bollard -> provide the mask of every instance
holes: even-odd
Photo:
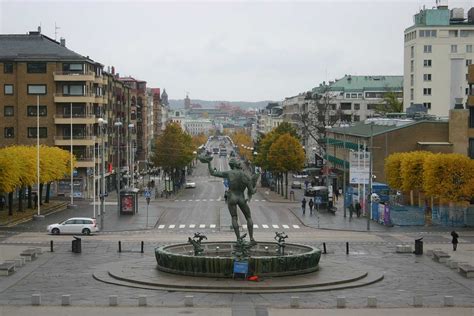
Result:
[[[413,305],[416,307],[422,307],[423,305],[423,297],[420,295],[415,295],[413,298]]]
[[[109,295],[109,306],[117,306],[118,304],[118,296],[116,295]]]
[[[346,306],[346,300],[345,296],[340,296],[338,297],[337,298],[337,308],[345,308]]]
[[[31,298],[32,300],[32,305],[37,306],[41,305],[41,294],[32,294]]]
[[[50,243],[50,252],[54,252],[54,246],[53,248],[54,243],[53,245],[53,240],[51,240]]]
[[[69,306],[70,304],[70,295],[62,295],[61,300],[61,305],[64,306]]]
[[[349,252],[349,242],[346,242],[346,253],[348,256]]]
[[[121,253],[121,241],[118,241],[118,252]]]
[[[186,307],[190,307],[194,306],[194,301],[193,303],[194,296],[190,295],[186,295],[188,296],[185,296],[184,301],[184,306]]]
[[[146,306],[147,304],[147,296],[145,295],[140,295],[138,298],[138,306]]]
[[[323,254],[327,254],[326,245],[324,241],[323,244]]]
[[[290,299],[290,307],[293,308],[299,308],[299,297],[297,296],[292,296]]]
[[[368,296],[367,299],[367,306],[370,307],[377,307],[377,298],[374,296]]]
[[[444,306],[449,307],[455,306],[454,305],[454,297],[452,296],[444,296]]]
[[[141,253],[144,253],[144,241],[141,241]]]

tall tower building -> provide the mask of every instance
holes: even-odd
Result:
[[[191,107],[191,101],[188,94],[187,94],[185,99],[184,100],[184,106],[185,110],[189,110]]]
[[[448,9],[447,1],[436,1],[437,7],[430,9],[423,9],[414,16],[414,24],[404,31],[404,107],[406,108],[413,104],[422,104],[428,109],[428,113],[439,116],[448,116],[450,109],[454,108],[454,104],[465,104],[468,92],[467,71],[474,57],[473,49],[474,43],[474,7],[469,10],[466,19],[463,8]]]

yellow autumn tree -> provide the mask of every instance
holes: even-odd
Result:
[[[281,173],[285,174],[285,198],[288,198],[288,172],[294,172],[302,169],[304,165],[305,157],[304,151],[299,141],[288,133],[279,136],[271,146],[268,155],[269,164],[271,169]]]
[[[207,137],[202,133],[200,133],[200,134],[192,136],[192,141],[193,149],[196,150],[202,145],[204,145],[207,141]]]
[[[14,191],[17,187],[21,185],[20,179],[21,175],[20,159],[16,156],[14,154],[10,147],[0,149],[0,193],[9,193]]]
[[[423,187],[427,194],[437,197],[446,202],[458,202],[469,201],[474,195],[474,161],[467,157],[460,154],[436,154],[430,156],[425,162]]]
[[[253,143],[251,137],[246,133],[242,131],[237,131],[230,136],[234,144],[238,149],[241,156],[246,160],[251,160],[253,159],[253,155],[252,151],[247,148],[251,148],[253,147]]]
[[[401,163],[404,153],[395,153],[388,156],[385,160],[385,173],[388,184],[391,188],[401,190],[402,188],[401,167]]]

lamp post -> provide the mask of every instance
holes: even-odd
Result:
[[[331,129],[331,126],[325,126],[326,142],[326,151],[325,149],[326,155],[326,185],[328,194],[328,198],[330,193],[329,190],[329,157],[328,153],[329,147],[329,140],[327,132],[328,129]]]
[[[73,208],[75,207],[74,202],[74,197],[73,176],[74,175],[73,168],[73,163],[72,165],[73,157],[73,122],[72,105],[72,101],[70,104],[70,158],[71,162],[70,171],[70,205],[68,205],[68,208]]]
[[[346,217],[346,202],[345,204],[346,198],[345,200],[346,192],[346,144],[346,128],[350,126],[349,124],[341,124],[340,126],[343,130],[343,188],[342,186],[343,190],[342,195],[343,201],[344,217]]]
[[[104,229],[105,205],[104,203],[105,199],[105,139],[104,141],[105,137],[104,129],[107,122],[104,118],[99,118],[98,120],[100,128],[100,134],[102,146],[101,169],[101,182],[100,207],[100,211],[99,209],[100,217],[100,228],[102,232]]]
[[[371,134],[370,135],[370,149],[369,153],[370,153],[369,157],[370,161],[369,168],[369,192],[368,196],[369,196],[368,202],[369,204],[369,208],[367,214],[367,229],[369,232],[370,228],[370,222],[372,203],[372,180],[373,174],[372,176],[373,170],[373,122],[371,122],[370,125]]]
[[[131,123],[128,125],[129,133],[129,140],[130,152],[129,150],[130,156],[130,160],[129,160],[131,167],[129,167],[129,174],[130,178],[129,183],[130,188],[134,188],[134,152],[132,142],[131,135],[133,131],[134,125],[135,124]]]
[[[123,126],[122,122],[118,121],[113,124],[117,127],[117,170],[116,174],[117,180],[116,178],[117,188],[117,204],[118,202],[117,208],[119,214],[120,212],[120,186],[121,181],[120,179],[121,175],[120,158],[120,128]]]
[[[40,153],[39,132],[39,117],[40,113],[39,108],[39,95],[37,95],[37,198],[37,208],[38,206],[37,214],[37,218],[41,218],[40,211],[41,194],[40,193]],[[71,166],[72,164],[72,159],[71,161]]]

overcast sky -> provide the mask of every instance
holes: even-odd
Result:
[[[166,88],[170,98],[183,98],[187,90],[192,99],[245,101],[280,100],[310,89],[323,81],[342,77],[346,74],[359,75],[403,75],[403,30],[412,25],[414,15],[422,6],[433,7],[436,0],[366,1],[266,1],[262,2],[226,1],[201,2],[195,1],[56,1],[0,1],[0,34],[24,33],[35,29],[41,24],[43,34],[54,38],[55,24],[60,27],[57,37],[65,37],[69,48],[107,66],[113,66],[120,75],[130,75],[148,82],[149,87]],[[448,6],[469,8],[474,2],[451,0]]]

